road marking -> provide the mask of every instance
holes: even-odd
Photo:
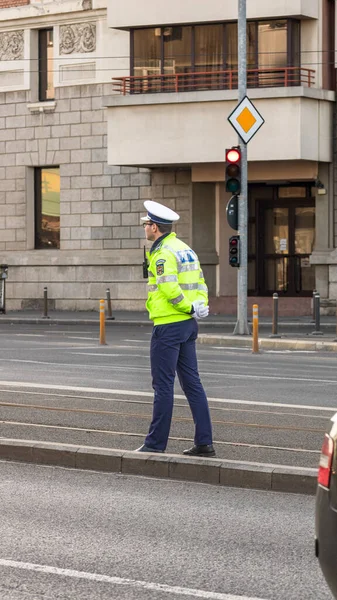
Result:
[[[72,414],[111,415],[122,417],[126,416],[130,418],[149,419],[149,414],[134,413],[130,412],[126,413],[118,411],[105,411],[90,409],[84,409],[60,407],[53,407],[41,405],[36,405],[4,402],[0,402],[0,406],[7,408],[47,411],[54,412],[63,412]],[[320,434],[325,433],[323,429],[308,428],[273,425],[245,422],[239,422],[214,419],[211,421],[215,424],[228,425],[226,426],[234,427],[268,429],[275,431],[318,433]],[[33,426],[46,427],[54,427],[59,428],[59,425],[55,426],[25,422],[7,421],[9,420],[0,420],[0,424],[9,424]],[[172,417],[172,422],[192,422],[192,417]],[[283,450],[291,450],[301,452],[311,452],[318,453],[319,451],[312,450],[276,447]],[[116,433],[109,430],[99,430],[105,433]],[[229,445],[241,445],[237,442],[230,442]],[[95,429],[87,429],[92,432],[98,431]],[[246,444],[250,447],[256,446],[252,444]],[[264,445],[258,447],[268,447]],[[228,443],[226,442],[218,442],[221,443]],[[68,428],[63,426],[61,428]]]
[[[44,330],[44,333],[47,334],[51,333],[56,335],[65,334],[69,335],[69,329],[67,330],[62,330],[56,329],[58,330]],[[76,333],[79,334],[87,334],[90,332],[88,331],[80,331],[76,330]]]
[[[95,396],[89,396],[65,394],[40,392],[34,391],[24,391],[20,390],[20,395],[25,395],[42,396],[45,398],[56,398],[81,400],[100,401],[111,403],[135,404],[146,405],[152,405],[152,401],[115,398],[110,398]],[[251,409],[226,407],[219,407],[211,406],[212,410],[224,412],[233,412],[263,415],[274,416],[282,416],[299,417],[307,419],[322,420],[326,421],[326,415],[316,415],[297,413],[292,412],[255,410]],[[5,392],[8,394],[18,394],[17,390],[2,390],[0,386],[0,392]],[[6,403],[0,402],[0,405],[5,406],[21,406],[20,404],[14,403]],[[175,408],[188,408],[185,403],[179,404],[175,401]],[[30,405],[22,404],[23,407]]]
[[[210,348],[219,351],[229,351],[229,352],[233,350],[240,350],[244,351],[251,352],[251,348],[245,347],[240,347],[230,346],[226,347],[220,346],[222,347],[214,346],[210,346]],[[198,347],[198,351],[206,350],[203,347],[202,349]]]
[[[20,426],[35,429],[33,428],[81,432],[113,436],[130,437],[136,437],[143,438],[145,433],[130,432],[99,429],[94,429],[79,427],[57,425],[53,425],[38,423],[21,422],[17,421],[1,420],[0,425],[7,425]],[[261,445],[249,443],[231,442],[222,441],[215,439],[214,444],[216,445],[241,447],[246,448],[253,448],[265,450],[285,451],[294,453],[311,454],[321,454],[321,450],[316,450],[300,448],[279,447],[268,445]],[[169,436],[169,440],[191,442],[191,438]],[[1,437],[0,439],[8,439],[5,437]],[[242,465],[242,461],[236,461],[238,462]],[[282,467],[285,465],[277,465]]]
[[[68,354],[84,356],[95,356],[99,358],[104,357],[108,358],[113,357],[122,357],[129,356],[133,358],[148,358],[143,354],[139,355],[135,354],[131,354],[127,355],[124,353],[111,353],[104,351],[105,349],[98,348],[97,350],[103,350],[104,352],[105,353],[91,352],[79,352],[71,351],[67,352]],[[130,346],[125,346],[125,348],[132,348],[136,350],[137,349],[138,351],[138,348],[134,348]],[[57,364],[59,363],[54,363]]]
[[[0,385],[8,387],[57,390],[78,392],[91,393],[98,393],[112,395],[149,397],[153,399],[153,392],[149,392],[130,390],[118,389],[120,390],[93,387],[71,386],[37,383],[24,382],[6,381],[0,381]],[[293,404],[270,402],[235,399],[218,398],[208,397],[208,401],[211,402],[227,404],[234,404],[256,406],[266,406],[280,408],[291,408],[331,412],[337,412],[337,407],[330,407],[309,405]],[[174,394],[176,399],[181,400],[185,399],[185,395]]]
[[[289,381],[298,382],[323,383],[337,385],[337,380],[289,377],[256,375],[245,374],[237,374],[202,371],[202,376],[220,377],[233,378],[242,380],[247,379]],[[63,363],[40,361],[17,359],[9,359],[1,358],[0,361],[5,362],[26,363],[31,364],[46,365],[59,367],[76,368],[82,367],[90,369],[100,369],[121,370],[121,366],[109,365],[105,366],[101,365],[81,364],[69,365],[69,363]],[[150,370],[150,367],[128,367],[123,365],[123,371],[127,370],[129,371]],[[127,346],[118,346],[121,348],[127,348]]]
[[[29,571],[37,572],[49,575],[57,575],[62,577],[66,577],[100,583],[104,583],[160,592],[165,592],[169,594],[194,597],[195,598],[201,598],[207,600],[262,600],[261,598],[233,595],[188,588],[138,580],[117,577],[69,569],[65,569],[51,566],[4,559],[0,559],[0,566]]]
[[[43,334],[13,334],[17,337],[45,337],[45,335]]]
[[[88,340],[92,341],[96,339],[94,336],[89,337],[79,336],[68,336],[70,335],[66,336],[68,340],[69,339],[73,339]]]

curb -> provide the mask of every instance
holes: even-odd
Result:
[[[285,339],[259,338],[259,349],[277,350],[314,351],[318,351],[337,352],[337,343],[333,341],[311,340]],[[198,344],[211,345],[217,345],[229,347],[236,347],[252,348],[252,337],[250,336],[243,337],[233,336],[222,336],[211,334],[205,334],[199,333],[198,340]]]
[[[0,460],[21,462],[33,464],[55,466],[112,473],[117,473],[203,483],[208,484],[289,493],[295,493],[315,495],[317,486],[317,469],[302,468],[280,465],[248,462],[230,461],[219,459],[190,458],[172,454],[165,454],[137,453],[129,451],[26,440],[10,439],[0,439]]]

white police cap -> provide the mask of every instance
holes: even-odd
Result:
[[[153,201],[145,201],[144,206],[147,211],[147,216],[140,218],[144,222],[151,221],[158,224],[171,224],[174,222],[179,220],[180,216],[175,212],[169,208],[157,202]]]

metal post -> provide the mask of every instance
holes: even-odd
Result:
[[[6,310],[5,293],[5,279],[3,278],[1,278],[0,283],[0,311],[1,313],[6,314]]]
[[[315,297],[317,293],[317,290],[313,290],[312,305],[312,323],[315,323]]]
[[[46,287],[44,287],[44,311],[43,318],[49,318],[48,313],[48,288]]]
[[[110,290],[108,287],[106,290],[107,308],[107,312],[108,314],[107,319],[109,320],[113,320],[116,318],[112,316],[112,312],[111,299]]]
[[[273,303],[272,324],[272,333],[270,337],[273,338],[277,338],[281,337],[278,333],[278,304],[279,298],[277,293],[273,293]]]
[[[101,298],[100,303],[100,345],[106,345],[106,341],[105,322],[105,300]]]
[[[8,276],[8,265],[2,264],[0,266],[0,313],[6,314],[6,280]]]
[[[320,331],[320,295],[317,291],[314,298],[315,314],[315,329],[313,333],[312,331],[312,335],[323,335],[322,331]]]
[[[259,343],[258,341],[259,327],[258,306],[259,305],[253,305],[253,339],[252,352],[254,353],[258,353],[259,351]]]
[[[247,153],[247,145],[239,137],[239,144],[241,147],[241,193],[239,199],[239,227],[238,232],[240,236],[240,267],[238,270],[237,297],[237,320],[233,335],[249,335],[249,331],[247,315],[248,269],[248,180]],[[247,94],[247,15],[246,4],[247,0],[238,0],[238,71],[239,103],[243,100]]]

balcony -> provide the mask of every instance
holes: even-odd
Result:
[[[108,125],[108,163],[112,165],[147,167],[183,166],[224,163],[224,149],[237,144],[238,136],[228,121],[228,117],[238,104],[238,73],[236,69],[226,70],[159,74],[155,73],[114,78],[112,83],[113,93],[105,99]],[[316,75],[315,70],[299,67],[249,69],[247,75],[248,95],[266,122],[249,144],[249,160],[253,162],[274,161],[295,161],[328,162],[332,161],[332,115],[336,93],[315,87]]]
[[[173,93],[212,90],[233,90],[238,88],[238,70],[232,70],[211,71],[187,73],[161,74],[112,78],[112,88],[114,93],[125,95],[157,93]],[[291,87],[296,86],[313,87],[315,83],[315,71],[311,69],[295,67],[252,69],[247,71],[247,88]]]

